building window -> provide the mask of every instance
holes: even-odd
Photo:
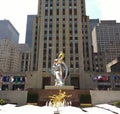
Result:
[[[72,9],[69,9],[69,15],[72,15]]]
[[[76,68],[79,68],[79,64],[80,63],[76,62]]]
[[[48,14],[48,10],[45,10],[45,16],[49,15]]]
[[[77,9],[74,9],[74,15],[77,15]]]
[[[59,9],[57,9],[57,15],[59,15]]]
[[[51,8],[50,12],[50,15],[53,15],[53,10]]]
[[[73,68],[73,64],[71,63],[70,62],[70,67]]]
[[[43,68],[47,67],[46,66],[46,62],[43,62]]]
[[[65,15],[65,9],[63,9],[63,15]]]
[[[51,68],[51,62],[48,63],[48,68]]]
[[[73,60],[73,57],[70,57],[70,61]]]

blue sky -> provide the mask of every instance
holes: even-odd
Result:
[[[119,13],[120,9],[120,0],[86,0],[86,10],[87,8],[86,12],[88,16],[89,14],[90,18],[99,18],[101,20],[117,20],[115,21],[120,22],[120,17]]]
[[[86,13],[89,17],[90,16],[91,19],[98,18],[102,17],[101,16],[101,12],[99,7],[98,6],[98,1],[96,0],[86,0]]]
[[[6,19],[10,20],[10,21],[20,34],[19,41],[19,43],[24,43],[25,41],[26,25],[27,19],[27,15],[32,14],[37,14],[38,0],[0,0],[0,20]],[[101,20],[117,20],[117,22],[120,22],[120,13],[119,15],[120,7],[120,0],[86,0],[86,14],[91,18],[89,19],[99,18]]]

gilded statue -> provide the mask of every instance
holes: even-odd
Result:
[[[51,96],[49,96],[50,100],[50,101],[53,107],[65,106],[66,102],[66,98],[71,97],[71,95],[67,95],[65,91],[61,92],[63,91],[59,90],[59,94],[54,94]]]

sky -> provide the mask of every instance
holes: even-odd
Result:
[[[27,19],[27,15],[36,15],[37,13],[38,4],[38,0],[0,0],[0,20],[4,20],[5,19],[9,20],[19,33],[20,34],[19,39],[19,43],[23,43],[25,42],[26,28]],[[120,7],[120,0],[86,0],[86,13],[90,18],[91,19],[109,20],[117,20],[115,21],[120,22],[120,13],[119,15]]]

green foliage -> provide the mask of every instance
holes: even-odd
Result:
[[[6,103],[6,101],[2,99],[0,99],[0,105],[5,105]]]
[[[118,101],[114,103],[115,106],[120,108],[120,101]]]
[[[28,103],[34,103],[38,101],[38,94],[36,93],[28,93],[27,100]]]
[[[80,97],[80,103],[91,103],[91,98],[90,94],[81,94]]]

